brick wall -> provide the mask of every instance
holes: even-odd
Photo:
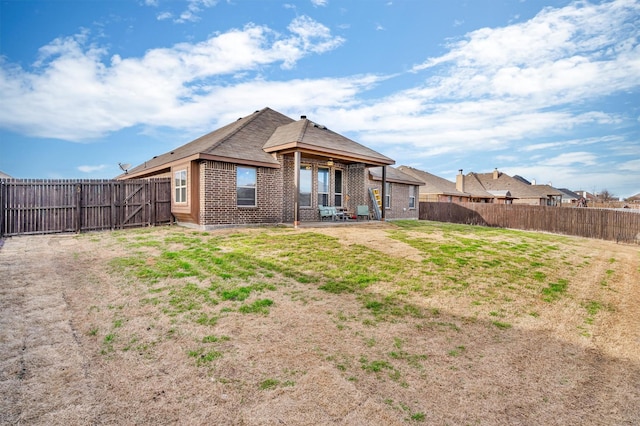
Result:
[[[390,183],[391,189],[391,204],[390,209],[386,209],[386,219],[418,219],[419,215],[418,186],[414,186],[414,195],[416,195],[416,199],[414,204],[414,208],[409,209],[409,191],[410,185],[395,183]]]
[[[343,170],[343,207],[350,209],[352,204],[354,206],[351,210],[355,211],[355,206],[352,194],[353,188],[358,186],[351,179],[352,172],[351,167],[336,161],[333,166],[328,167],[325,160],[313,159],[302,157],[300,162],[304,166],[310,166],[312,173],[312,184],[311,207],[300,207],[299,221],[319,221],[318,202],[318,187],[317,174],[320,167],[330,169],[330,181],[329,204],[333,206],[335,198],[334,176],[335,170]],[[295,189],[294,185],[295,167],[295,163],[293,155],[287,155],[280,159],[283,166],[283,174],[284,186],[283,199],[284,213],[283,217],[285,222],[293,222],[294,218],[294,201]],[[362,180],[360,180],[359,188],[362,188]]]
[[[409,209],[409,189],[410,185],[392,182],[390,183],[391,201],[390,208],[385,208],[385,219],[389,220],[398,219],[418,219],[419,215],[419,187],[414,185],[415,204],[414,208]],[[371,212],[374,212],[373,204],[368,193],[369,188],[377,188],[382,196],[382,181],[368,179],[369,175],[367,172],[367,179],[366,183],[367,193],[367,203]],[[383,208],[385,203],[383,199]]]
[[[283,222],[283,209],[282,202],[283,196],[282,169],[277,169],[257,167],[257,202],[255,207],[238,207],[236,197],[236,164],[210,161],[202,161],[200,167],[200,225],[206,227],[210,226],[279,223]]]

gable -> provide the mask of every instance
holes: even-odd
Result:
[[[305,118],[279,127],[266,142],[263,147],[266,152],[284,152],[298,150],[308,153],[332,158],[346,162],[362,162],[368,165],[392,165],[395,161],[363,145],[330,130],[325,126],[313,122]]]

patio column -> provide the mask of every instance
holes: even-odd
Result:
[[[294,208],[294,228],[298,228],[300,223],[299,216],[299,199],[300,179],[301,157],[301,153],[297,150],[294,154]]]
[[[386,215],[385,210],[386,210],[385,206],[386,200],[386,166],[382,166],[382,189],[381,194],[382,198],[381,217],[381,221],[385,221]]]

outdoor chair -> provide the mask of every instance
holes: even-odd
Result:
[[[356,208],[356,219],[359,220],[361,216],[365,217],[367,221],[370,217],[369,209],[367,205],[358,205]]]
[[[319,209],[320,219],[322,222],[325,218],[329,218],[332,220],[336,220],[338,213],[335,207],[325,206],[320,206]]]

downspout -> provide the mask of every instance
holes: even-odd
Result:
[[[382,195],[381,221],[385,221],[386,215],[386,211],[385,213],[386,207],[386,166],[382,166],[382,186],[381,197]]]
[[[301,154],[299,151],[295,151],[294,154],[294,208],[294,228],[298,228],[300,223],[299,218],[299,200],[300,178]]]

